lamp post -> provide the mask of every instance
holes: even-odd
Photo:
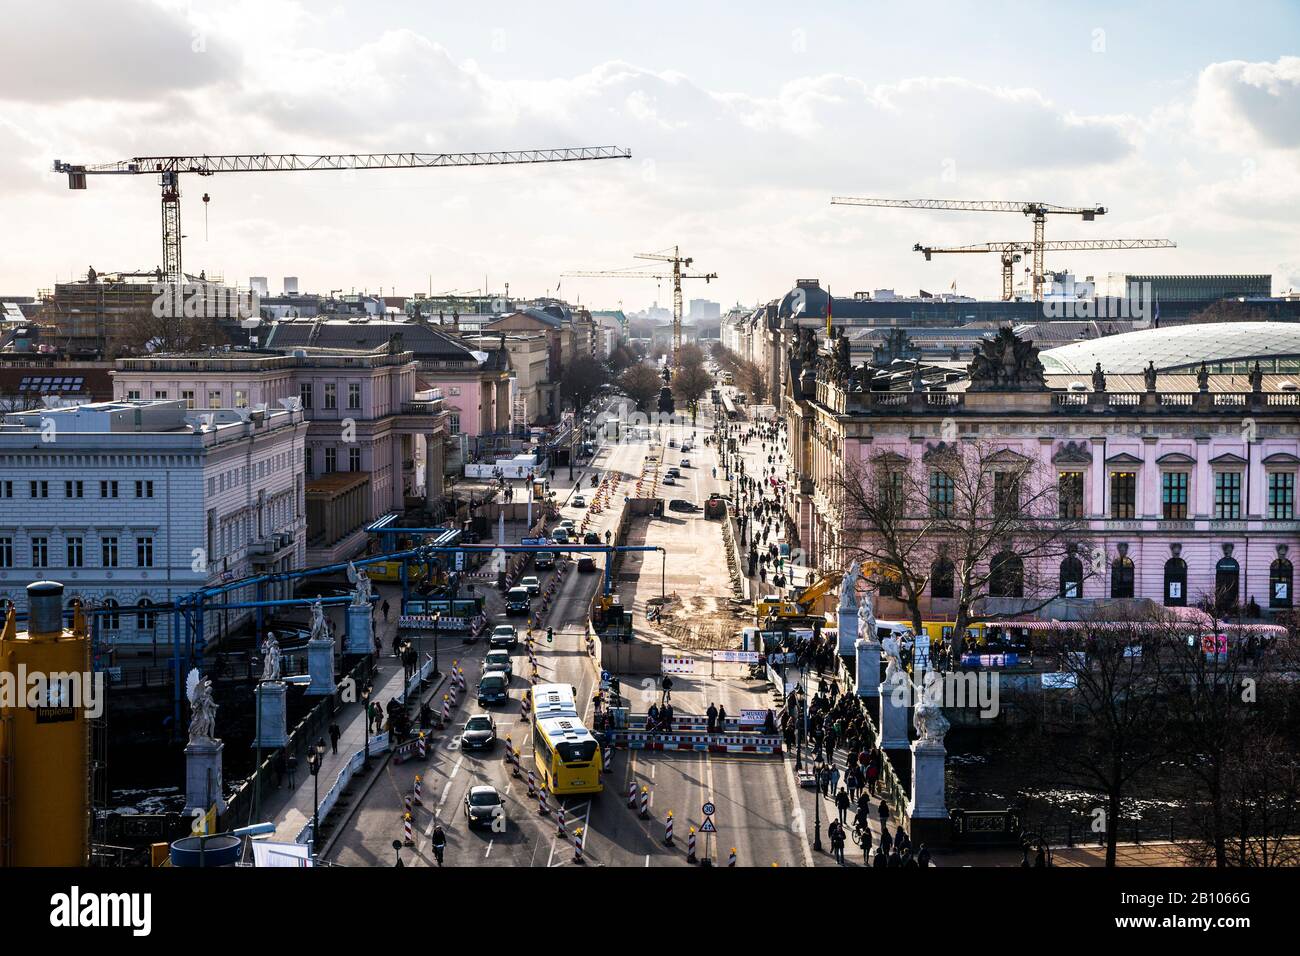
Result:
[[[824,763],[819,753],[814,762],[814,771],[816,775],[815,800],[815,820],[813,850],[823,851],[823,845],[821,839],[820,809],[821,797],[821,774],[824,767]]]
[[[313,781],[313,808],[312,839],[313,851],[318,844],[319,836],[319,808],[318,777],[326,747],[323,738],[318,738],[317,743],[307,752],[308,768]]]
[[[368,684],[361,692],[361,701],[363,705],[363,711],[364,727],[363,731],[364,739],[364,768],[368,771],[370,766],[369,761],[369,748],[368,744],[370,735],[369,726],[370,720],[369,701],[371,693],[371,688]]]
[[[401,851],[403,844],[401,840],[396,839],[392,841],[392,846],[395,852],[395,857],[396,857],[394,865],[396,867],[404,867],[404,864],[401,858]]]

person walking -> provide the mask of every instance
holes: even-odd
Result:
[[[386,622],[388,621],[390,612],[390,603],[386,598],[382,604],[381,608],[384,620]]]
[[[707,733],[711,735],[716,732],[717,724],[718,710],[714,704],[710,703],[706,711],[707,725]]]
[[[845,788],[841,787],[835,797],[835,804],[839,814],[839,821],[842,826],[846,821],[847,813],[851,804],[848,792]]]
[[[831,840],[832,855],[841,866],[845,864],[844,852],[845,842],[845,831],[843,825],[840,821],[834,820],[828,828],[828,834]]]
[[[864,866],[868,865],[873,842],[873,835],[869,825],[869,820],[864,816],[860,814],[860,836],[863,853],[863,862]]]
[[[445,847],[446,847],[446,835],[440,823],[436,823],[431,835],[431,844],[437,863],[440,868],[443,864]]]
[[[835,794],[838,790],[841,773],[838,768],[831,762],[830,783],[831,794]],[[828,747],[827,760],[833,760],[833,752]]]
[[[719,705],[717,713],[717,724],[718,732],[721,733],[725,732],[725,722],[728,716],[724,705]]]
[[[925,843],[919,844],[919,851],[917,855],[917,863],[920,868],[929,868],[931,864],[931,856]]]
[[[330,723],[328,730],[333,754],[337,756],[338,750],[338,744],[341,734],[341,730],[337,723]]]

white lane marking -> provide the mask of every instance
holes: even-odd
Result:
[[[645,867],[649,868],[650,864],[650,856],[648,853],[645,858]]]
[[[791,828],[799,838],[797,842],[800,848],[803,859],[803,865],[809,867],[814,866],[812,853],[807,836],[806,818],[800,803],[800,795],[794,779],[794,774],[787,765],[783,770],[782,776],[784,777],[791,801],[792,810],[791,815],[792,819]]]
[[[490,839],[485,852],[485,860],[490,854],[494,843],[494,839]]]

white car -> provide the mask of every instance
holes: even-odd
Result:
[[[585,496],[581,495],[576,495],[572,501],[572,506],[580,508],[585,508],[587,504]]]
[[[520,586],[526,589],[531,597],[540,594],[540,582],[537,576],[529,575],[520,579]]]

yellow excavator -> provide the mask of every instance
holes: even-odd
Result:
[[[815,583],[804,588],[789,600],[782,600],[776,595],[769,594],[755,603],[755,622],[761,626],[773,615],[779,620],[791,620],[822,616],[814,610],[822,598],[839,586],[844,573],[841,569],[824,573]],[[870,577],[896,579],[898,575],[896,571],[883,565],[872,563],[862,568],[862,575]]]

